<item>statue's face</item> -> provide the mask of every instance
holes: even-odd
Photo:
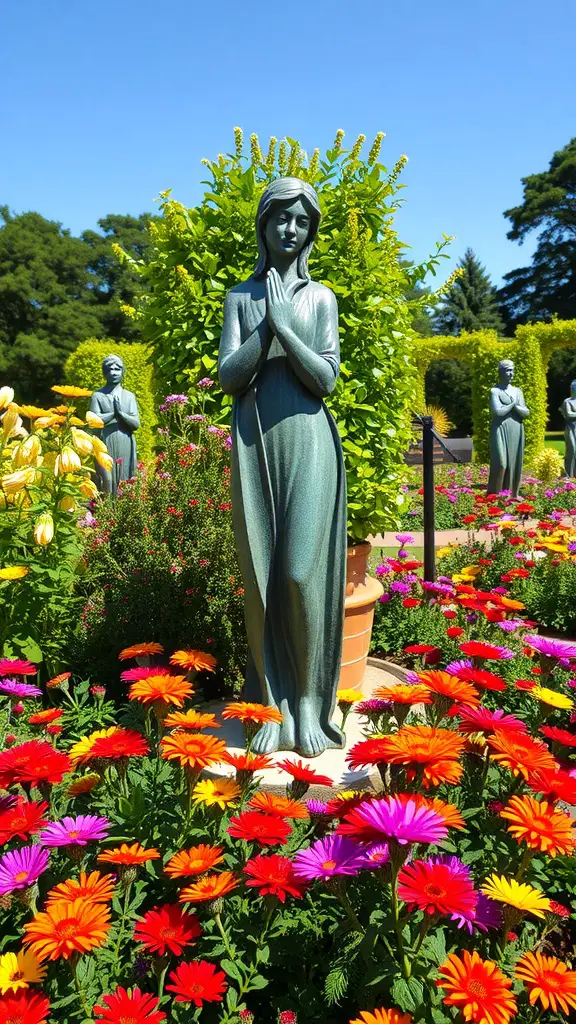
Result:
[[[108,384],[113,385],[119,384],[121,382],[123,375],[123,368],[121,362],[114,362],[107,365],[104,371],[105,378]]]
[[[501,379],[504,384],[510,384],[513,379],[514,375],[514,365],[512,362],[508,362],[500,367],[500,375]]]
[[[287,254],[298,255],[305,245],[308,239],[311,225],[311,219],[302,201],[299,199],[276,208],[271,214],[266,223],[265,232],[265,237],[268,250],[271,256],[286,256]]]

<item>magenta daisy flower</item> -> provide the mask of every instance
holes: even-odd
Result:
[[[395,539],[403,546],[408,545],[412,545],[415,543],[413,535],[408,533],[400,533],[395,535]]]
[[[505,620],[496,623],[497,628],[499,628],[505,632],[514,632],[521,628],[525,626],[524,620],[516,619],[510,619],[509,620]]]
[[[502,923],[502,912],[498,904],[484,895],[482,892],[477,893],[478,899],[474,915],[470,918],[463,916],[459,918],[454,917],[459,928],[466,928],[471,935],[476,931],[485,933],[490,929],[497,929],[501,927]]]
[[[372,697],[360,702],[355,705],[353,709],[356,714],[362,715],[371,718],[378,717],[392,709],[393,705],[391,701],[381,698],[376,698]]]
[[[169,675],[171,671],[165,666],[144,666],[131,668],[121,672],[120,678],[122,682],[128,683],[137,681],[150,677],[148,676]]]
[[[417,804],[414,800],[407,798],[401,799],[397,796],[391,796],[386,798],[371,800],[361,804],[346,815],[337,830],[338,834],[350,836],[364,842],[378,841],[381,836],[394,840],[401,845],[416,843],[437,843],[446,838],[448,831],[444,818],[434,810]]]
[[[27,660],[6,658],[0,658],[0,676],[29,675],[36,675],[37,667]]]
[[[452,675],[458,676],[464,670],[474,668],[473,663],[471,659],[460,659],[451,662],[446,665],[445,671]]]
[[[534,650],[548,658],[560,660],[576,658],[576,644],[560,639],[553,639],[536,635],[524,635],[524,642]]]
[[[42,696],[42,690],[36,686],[10,678],[0,679],[0,694],[20,699],[24,699],[32,697]]]
[[[364,861],[363,865],[364,869],[375,870],[387,864],[390,859],[389,845],[381,843],[375,843],[363,849],[362,853]]]
[[[23,889],[32,885],[48,866],[49,858],[49,852],[38,845],[32,845],[8,852],[0,860],[0,895],[4,895],[18,889]]]
[[[308,849],[300,851],[296,856],[293,863],[296,876],[305,878],[309,880],[319,878],[326,880],[334,876],[351,875],[356,875],[361,868],[365,866],[364,859],[356,843],[349,839],[338,835],[333,835],[317,840]]]
[[[501,708],[493,711],[481,705],[477,707],[457,706],[454,710],[454,714],[460,717],[459,731],[469,735],[479,732],[491,732],[497,729],[510,729],[526,732],[526,724],[515,716],[504,712]]]
[[[328,813],[328,803],[316,799],[310,799],[305,802],[310,816],[325,817]]]
[[[109,823],[106,818],[93,815],[79,815],[75,818],[71,817],[65,817],[59,822],[50,823],[39,835],[39,841],[49,847],[70,846],[74,845],[85,846],[88,842],[102,839],[107,837],[109,832]]]

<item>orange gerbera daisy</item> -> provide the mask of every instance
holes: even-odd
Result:
[[[211,901],[221,898],[236,889],[240,883],[231,871],[225,871],[219,874],[207,875],[182,890],[179,897],[180,901],[193,903]]]
[[[451,702],[474,706],[480,703],[478,692],[472,684],[441,670],[428,670],[418,673],[419,682],[438,698],[445,698]]]
[[[189,709],[184,712],[177,711],[169,713],[164,722],[165,728],[179,728],[189,730],[212,728],[216,729],[221,727],[213,713],[202,713],[193,709]]]
[[[110,910],[106,907],[80,899],[70,902],[56,902],[23,926],[26,936],[24,941],[32,950],[40,961],[48,960],[69,959],[74,953],[83,954],[105,943],[110,927]]]
[[[546,802],[540,802],[530,795],[512,797],[504,809],[499,813],[501,817],[511,822],[507,829],[518,842],[525,842],[529,848],[554,857],[559,854],[569,856],[573,853],[575,845],[573,822],[569,815],[555,809]]]
[[[192,685],[188,682],[184,676],[175,676],[167,674],[158,674],[141,679],[132,683],[129,690],[129,698],[137,700],[144,704],[155,704],[166,707],[171,704],[179,707],[183,706],[185,699],[189,698],[194,692]]]
[[[50,708],[34,713],[28,719],[29,724],[42,724],[46,725],[56,721],[63,716],[64,712],[62,709],[56,708]]]
[[[427,687],[417,684],[411,685],[407,683],[385,683],[379,687],[373,694],[374,697],[391,701],[398,704],[432,704],[432,699],[430,693]]]
[[[64,687],[71,675],[70,671],[59,674],[47,681],[46,685],[47,689],[54,689]]]
[[[439,969],[441,978],[435,983],[448,992],[442,1001],[447,1005],[453,1005],[459,1008],[465,1020],[477,1024],[507,1024],[517,1010],[516,997],[509,991],[513,982],[504,975],[493,961],[482,959],[476,951],[471,954],[465,949],[461,957],[451,953]]]
[[[576,1010],[576,971],[568,969],[567,965],[553,956],[547,956],[539,952],[526,952],[516,964],[515,977],[527,986],[531,1006],[539,1001],[544,1011],[550,1009],[555,1013],[563,1012],[568,1017],[571,1009]]]
[[[223,847],[200,844],[173,855],[164,867],[164,872],[172,878],[198,875],[208,871],[224,860],[223,853]]]
[[[181,766],[196,772],[221,761],[222,754],[226,751],[226,743],[212,736],[185,732],[176,732],[162,739],[161,744],[162,757],[169,760],[177,760]]]
[[[386,1008],[382,1007],[371,1011],[361,1011],[358,1018],[350,1022],[350,1024],[412,1024],[412,1016],[407,1013],[403,1013],[399,1010],[395,1008]]]
[[[73,902],[77,900],[84,900],[90,903],[107,903],[113,899],[116,882],[115,876],[108,874],[103,875],[97,870],[89,874],[81,872],[79,879],[69,879],[59,884],[47,892],[47,906],[60,902]]]
[[[411,799],[418,807],[422,806],[437,812],[444,820],[447,827],[459,830],[465,830],[466,826],[463,818],[456,805],[446,802],[438,797],[430,798],[421,794],[397,793],[396,798],[404,803]]]
[[[276,708],[257,703],[245,702],[237,702],[226,706],[222,712],[223,719],[238,719],[244,723],[254,723],[260,725],[267,723],[275,723],[279,724],[283,721],[283,716]]]
[[[462,766],[458,760],[465,746],[465,740],[454,731],[427,726],[404,726],[396,734],[386,737],[388,744],[388,763],[406,765],[409,769],[409,776],[414,775],[418,769],[422,770],[422,782],[426,788],[444,783],[456,784],[462,775]]]
[[[491,756],[504,767],[508,768],[516,776],[521,775],[527,780],[532,773],[543,771],[553,771],[557,768],[556,761],[543,741],[536,739],[521,731],[496,729],[493,735],[488,737],[487,741],[493,752]]]
[[[185,649],[174,652],[170,659],[170,663],[188,671],[203,671],[214,672],[217,662],[215,657],[207,653],[196,650]]]
[[[151,656],[151,655],[163,653],[164,649],[162,645],[152,642],[133,645],[122,650],[118,656],[120,661],[128,660],[134,658]]]
[[[160,859],[160,853],[154,848],[145,849],[139,842],[130,845],[123,843],[118,847],[106,850],[98,855],[97,860],[101,862],[127,866],[140,865],[152,860]]]
[[[257,792],[250,800],[248,806],[253,809],[267,813],[274,817],[297,819],[305,819],[309,818],[309,813],[305,805],[295,800],[265,792]]]

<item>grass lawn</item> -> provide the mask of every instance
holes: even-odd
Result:
[[[551,432],[547,432],[545,436],[545,447],[554,448],[564,457],[565,451],[565,446],[564,433],[561,431],[555,431]]]

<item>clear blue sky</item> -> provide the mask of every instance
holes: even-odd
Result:
[[[34,209],[79,233],[108,213],[151,211],[157,192],[172,186],[176,197],[190,205],[199,199],[203,174],[199,159],[232,149],[235,123],[267,140],[271,134],[296,136],[307,151],[328,145],[340,126],[350,142],[359,133],[387,132],[382,158],[390,167],[401,153],[408,154],[406,204],[396,224],[416,259],[425,256],[441,233],[456,235],[448,271],[467,246],[472,246],[498,284],[503,273],[528,261],[534,245],[508,242],[503,211],[521,201],[521,177],[545,169],[554,151],[576,134],[576,77],[574,72],[575,0],[481,0],[475,3],[447,0],[294,0],[290,3],[220,0],[101,0],[90,5],[79,0],[6,0],[2,14],[0,200],[17,211]]]

